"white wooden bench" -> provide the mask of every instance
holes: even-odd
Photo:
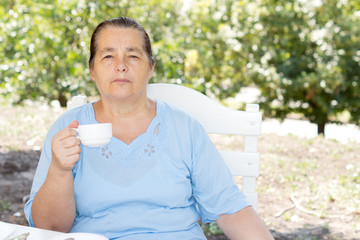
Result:
[[[258,196],[255,190],[256,179],[259,174],[260,155],[257,149],[257,139],[261,132],[262,115],[257,104],[246,104],[246,111],[242,111],[234,110],[224,106],[201,93],[188,87],[174,84],[158,83],[148,85],[148,96],[153,99],[158,99],[168,103],[188,113],[196,119],[204,128],[208,134],[221,134],[244,135],[244,149],[241,151],[220,151],[225,161],[228,165],[233,175],[242,177],[242,190],[245,194],[255,210],[257,210]]]

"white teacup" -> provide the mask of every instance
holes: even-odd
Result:
[[[82,144],[89,147],[99,147],[107,144],[111,141],[112,135],[112,124],[110,123],[101,123],[99,124],[95,124],[79,125],[77,130],[79,138]]]

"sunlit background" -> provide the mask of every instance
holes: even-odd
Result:
[[[292,1],[278,0],[132,0],[120,1],[98,0],[2,0],[0,8],[0,166],[4,170],[5,163],[13,161],[10,156],[19,152],[36,154],[41,150],[43,139],[51,122],[66,110],[66,104],[74,95],[85,95],[94,100],[99,96],[90,77],[88,65],[90,36],[97,24],[107,19],[120,16],[127,16],[137,19],[149,33],[156,61],[156,72],[151,81],[177,83],[193,88],[234,109],[244,109],[246,103],[258,103],[263,114],[262,139],[259,144],[262,152],[262,173],[259,180],[260,204],[260,214],[271,229],[278,232],[287,232],[290,237],[277,239],[351,239],[360,235],[360,168],[359,164],[360,120],[360,2],[356,0],[296,0]],[[304,207],[321,214],[312,219],[298,209],[287,209],[288,205],[293,206],[288,196],[295,193],[301,193]],[[12,215],[19,211],[13,209],[4,196],[0,196],[0,211]],[[313,232],[312,221],[318,221],[323,235]],[[286,210],[278,217],[268,206],[275,211]],[[336,224],[347,230],[333,229]],[[27,189],[22,189],[20,194],[26,194]],[[331,216],[338,216],[336,221]]]

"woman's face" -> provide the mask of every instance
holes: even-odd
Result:
[[[90,69],[92,78],[95,82],[102,98],[122,100],[126,100],[126,99],[146,97],[146,86],[154,71],[154,66],[150,65],[148,57],[143,47],[142,33],[138,30],[127,28],[110,27],[102,30],[98,36],[98,44],[93,67]]]

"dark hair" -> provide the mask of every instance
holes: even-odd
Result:
[[[151,43],[148,35],[144,28],[135,20],[131,18],[125,17],[117,17],[119,18],[114,18],[103,22],[98,25],[95,29],[91,37],[90,50],[89,67],[92,68],[94,64],[94,59],[97,51],[98,45],[97,40],[98,42],[98,36],[102,30],[111,27],[125,28],[129,28],[137,30],[141,32],[143,37],[143,47],[149,59],[150,65],[154,65],[155,63],[155,59],[153,56],[152,52]]]

